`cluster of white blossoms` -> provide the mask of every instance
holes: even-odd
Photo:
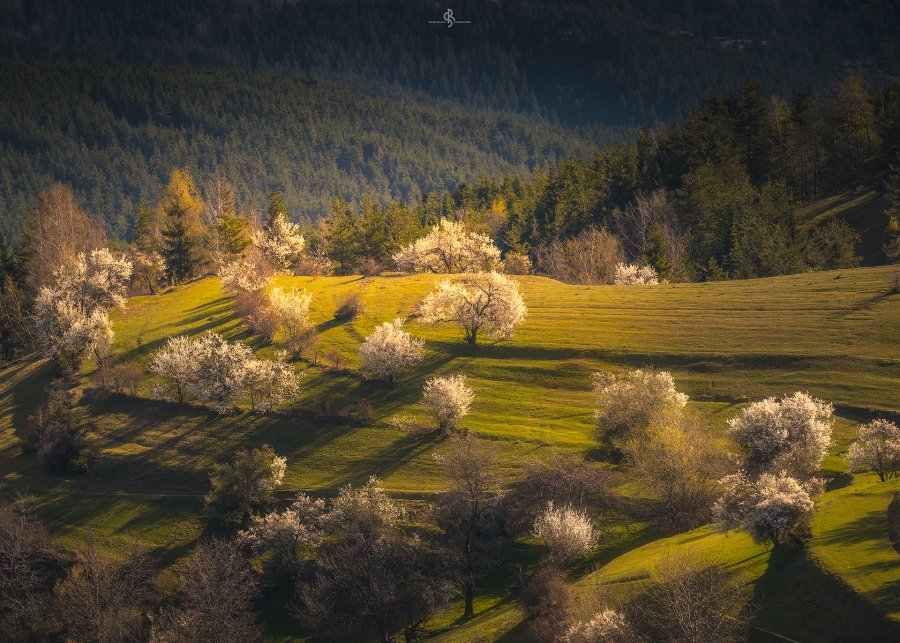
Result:
[[[822,491],[821,481],[815,478],[802,482],[782,471],[775,473],[764,472],[754,479],[743,472],[728,476],[721,481],[725,492],[713,508],[714,516],[728,528],[743,527],[757,542],[771,542],[774,546],[786,541],[792,537],[799,538],[806,534],[815,509],[814,496]]]
[[[487,235],[468,231],[464,224],[443,218],[427,234],[393,255],[394,260],[399,270],[408,272],[463,273],[496,269],[500,264],[500,251]]]
[[[592,376],[598,407],[594,415],[607,440],[614,441],[651,428],[663,426],[677,420],[688,401],[688,396],[676,389],[674,379],[669,372],[650,369],[638,369],[622,374],[607,372],[596,372]]]
[[[310,328],[309,314],[312,297],[305,289],[283,289],[279,287],[273,287],[268,293],[268,310],[275,328],[281,332],[284,341],[288,348],[295,357],[299,355],[299,343],[303,334]]]
[[[256,556],[267,552],[285,562],[294,562],[299,550],[315,547],[321,540],[324,534],[321,528],[322,517],[325,510],[325,502],[320,499],[314,499],[301,492],[285,510],[252,516],[248,528],[237,533],[237,540],[251,549]]]
[[[797,392],[780,400],[768,398],[753,403],[746,407],[740,416],[729,421],[728,434],[745,451],[747,458],[747,468],[750,473],[784,471],[801,480],[806,480],[817,472],[831,442],[833,419],[833,407],[828,403],[812,398],[807,393]]]
[[[506,339],[510,337],[517,326],[523,322],[527,315],[527,309],[519,291],[518,283],[497,272],[482,272],[457,281],[444,280],[425,298],[420,306],[421,321],[428,324],[457,323],[463,328],[465,340],[473,344],[477,343],[478,335],[482,332],[490,337]]]
[[[613,643],[628,640],[632,633],[631,628],[624,614],[611,608],[603,608],[594,615],[589,621],[577,621],[569,625],[560,638],[561,643]]]
[[[289,270],[299,262],[301,258],[307,242],[300,231],[299,225],[292,223],[283,213],[279,213],[267,227],[254,233],[253,237],[254,243],[272,263],[278,270]]]
[[[132,263],[125,257],[104,248],[78,254],[74,261],[55,270],[53,285],[42,287],[35,300],[34,317],[38,334],[47,355],[54,358],[66,369],[75,372],[85,354],[93,353],[100,362],[107,356],[113,335],[108,315],[109,308],[125,305],[128,284],[132,271]]]
[[[249,347],[241,342],[229,342],[216,333],[208,332],[199,339],[183,336],[170,338],[164,346],[156,351],[151,359],[150,372],[162,378],[165,382],[156,390],[159,397],[184,402],[190,394],[204,405],[219,413],[227,413],[247,398],[254,410],[269,411],[276,404],[288,402],[299,394],[300,375],[284,361],[284,355],[280,353],[275,361],[256,359]]]
[[[614,285],[658,285],[660,282],[657,272],[652,266],[642,266],[635,264],[618,263],[615,268]]]
[[[219,269],[218,273],[224,289],[233,294],[238,295],[245,293],[258,291],[266,287],[269,281],[269,269],[263,263],[245,258],[240,258],[222,265]]]
[[[470,405],[474,399],[474,392],[466,384],[466,376],[462,374],[455,374],[445,377],[433,377],[426,381],[423,391],[423,398],[422,402],[427,411],[434,417],[440,429],[444,431],[450,431],[457,428],[461,419],[468,414]]]
[[[851,445],[848,452],[848,460],[852,472],[872,471],[878,474],[882,482],[889,478],[893,478],[900,469],[900,427],[893,423],[883,419],[876,419],[869,423],[859,427],[858,440]]]
[[[355,488],[349,484],[341,489],[331,505],[331,509],[324,520],[333,525],[339,526],[342,531],[351,531],[359,533],[376,533],[385,527],[395,526],[401,523],[406,517],[405,509],[385,492],[382,481],[376,476],[371,476],[364,487]]]
[[[385,378],[394,383],[398,372],[421,361],[424,354],[423,348],[425,343],[423,339],[413,337],[410,333],[403,330],[403,319],[399,317],[392,322],[385,322],[378,326],[365,340],[359,350],[364,369],[381,378]]]
[[[546,508],[539,514],[535,520],[533,528],[535,535],[543,540],[550,550],[550,558],[560,563],[566,563],[589,551],[596,545],[597,537],[591,521],[585,512],[576,509],[569,505],[557,507],[552,501],[548,501]]]

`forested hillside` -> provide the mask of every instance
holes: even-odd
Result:
[[[566,0],[561,2],[460,0],[452,3],[455,19],[468,21],[449,28],[439,23],[448,6],[446,2],[385,0],[226,1],[117,3],[89,0],[73,4],[60,0],[8,3],[0,18],[0,55],[11,57],[147,62],[158,64],[298,70],[350,82],[384,94],[401,87],[478,106],[542,112],[569,122],[598,121],[636,124],[654,116],[667,120],[709,92],[731,92],[748,76],[760,81],[767,93],[785,94],[802,83],[816,90],[851,66],[876,77],[897,72],[900,50],[895,35],[900,9],[892,0],[778,2],[765,0],[725,3],[708,0],[661,2],[654,0]]]
[[[54,182],[70,184],[88,209],[102,216],[112,238],[129,238],[139,201],[154,201],[173,167],[187,167],[206,179],[218,166],[233,183],[242,208],[264,207],[267,192],[280,189],[293,216],[316,217],[329,210],[331,199],[341,196],[355,203],[365,193],[379,200],[394,198],[415,201],[426,191],[452,189],[456,184],[482,175],[517,174],[596,150],[601,140],[598,131],[571,131],[521,115],[401,98],[375,97],[290,72],[250,72],[246,70],[159,68],[123,64],[99,65],[5,61],[0,72],[0,193],[1,231],[17,238],[24,215],[40,192]]]

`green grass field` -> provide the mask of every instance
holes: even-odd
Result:
[[[357,348],[378,322],[409,316],[439,276],[329,277],[280,277],[277,283],[307,288],[313,295],[312,316],[320,331],[319,366],[297,363],[306,372],[303,395],[296,405],[266,417],[244,412],[220,417],[199,408],[150,400],[151,378],[144,379],[139,398],[99,397],[92,391],[90,364],[84,369],[81,409],[92,425],[99,458],[88,475],[65,478],[48,475],[19,448],[29,416],[40,402],[53,368],[41,360],[23,359],[0,370],[0,491],[6,497],[25,492],[35,496],[39,513],[62,544],[77,548],[92,533],[114,554],[132,543],[152,552],[167,580],[204,530],[200,516],[211,463],[227,460],[235,450],[267,442],[289,459],[284,494],[303,489],[325,494],[377,474],[390,491],[417,504],[446,484],[431,454],[443,446],[431,436],[408,435],[392,427],[391,418],[422,415],[417,403],[423,381],[435,373],[464,372],[477,396],[465,425],[498,445],[502,469],[511,480],[521,473],[523,463],[555,449],[589,456],[595,447],[591,371],[653,366],[669,370],[691,399],[690,410],[710,416],[717,431],[749,400],[801,390],[835,403],[839,417],[826,469],[838,474],[847,468],[841,455],[854,436],[856,422],[900,411],[900,295],[889,292],[895,267],[879,267],[743,281],[642,287],[570,286],[540,277],[519,277],[530,316],[511,340],[468,347],[457,328],[429,328],[410,318],[406,328],[427,340],[427,359],[394,387],[359,376]],[[900,558],[887,542],[885,509],[895,483],[881,485],[865,475],[824,495],[809,552],[772,555],[743,536],[718,534],[708,528],[662,540],[647,526],[612,522],[604,527],[604,546],[572,572],[587,596],[599,580],[626,588],[653,573],[655,563],[676,549],[702,552],[744,572],[757,611],[755,626],[803,640],[818,640],[816,633],[839,632],[841,609],[871,610],[873,636],[898,632],[887,618],[900,622]],[[156,296],[134,298],[113,316],[118,355],[143,363],[171,335],[213,330],[267,352],[244,327],[215,279],[209,277]],[[518,638],[522,613],[509,596],[516,564],[528,569],[539,558],[536,544],[521,541],[496,566],[481,587],[475,619],[459,625],[457,606],[431,623],[446,640]],[[360,290],[366,311],[352,322],[333,320],[337,299]],[[265,618],[273,637],[288,639],[294,626],[274,611]],[[817,595],[838,610],[831,622],[812,612]],[[372,404],[371,419],[359,419],[358,400]]]

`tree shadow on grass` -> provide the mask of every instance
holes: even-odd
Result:
[[[884,543],[889,545],[888,526],[888,519],[886,509],[872,510],[861,517],[840,527],[834,528],[817,537],[817,541],[825,545],[838,544],[848,545],[853,544],[860,544],[873,541],[878,544]],[[900,557],[897,562],[900,564]]]
[[[900,624],[889,620],[875,607],[834,576],[825,572],[809,558],[806,549],[781,547],[772,550],[766,570],[755,584],[752,601],[759,608],[750,625],[803,641],[883,641],[900,640]],[[771,641],[771,637],[751,628],[750,640]]]
[[[58,369],[52,361],[46,359],[41,363],[34,363],[30,360],[23,360],[22,366],[32,365],[30,372],[7,389],[4,396],[0,397],[0,407],[10,405],[13,410],[11,417],[12,426],[16,435],[25,440],[28,424],[28,419],[46,400],[46,387],[58,373]]]

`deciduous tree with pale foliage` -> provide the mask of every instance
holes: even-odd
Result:
[[[224,263],[219,269],[218,274],[221,280],[223,288],[230,293],[237,295],[245,293],[259,291],[267,286],[272,271],[265,261],[257,261],[247,258],[241,258]]]
[[[636,643],[641,640],[636,634],[628,620],[622,612],[609,608],[603,607],[588,620],[584,621],[576,621],[571,623],[559,639],[561,643]]]
[[[519,290],[518,283],[497,272],[481,272],[458,281],[444,280],[425,298],[420,307],[421,318],[424,323],[436,325],[442,323],[456,323],[463,328],[465,341],[475,345],[480,332],[495,338],[506,339],[511,337],[516,327],[523,322],[527,314],[527,309]]]
[[[421,361],[423,357],[424,340],[414,337],[409,333],[403,330],[403,319],[399,317],[393,321],[381,324],[366,338],[359,350],[364,369],[378,377],[385,378],[394,384],[398,372]]]
[[[622,374],[607,372],[596,372],[592,376],[598,407],[595,416],[602,433],[601,438],[610,445],[620,445],[629,438],[638,437],[651,428],[664,426],[679,420],[689,397],[676,389],[674,380],[669,372],[652,369],[638,369]]]
[[[283,289],[279,287],[275,287],[270,290],[268,297],[270,314],[275,325],[282,336],[286,346],[294,358],[299,358],[303,348],[304,338],[310,327],[309,313],[312,296],[304,289]]]
[[[98,361],[98,370],[104,371],[105,363],[108,359],[113,333],[108,316],[108,309],[125,304],[128,281],[131,275],[132,265],[124,255],[117,255],[104,248],[80,254],[70,263],[62,265],[54,274],[52,285],[42,286],[35,300],[34,316],[39,337],[47,354],[57,360],[64,369],[72,373],[76,372],[83,357],[91,352]]]
[[[749,404],[739,417],[730,420],[727,431],[731,438],[744,450],[746,457],[746,469],[751,476],[764,472],[784,472],[802,481],[813,477],[820,467],[831,441],[833,420],[833,407],[829,404],[811,397],[807,393],[797,392],[780,400],[769,398]]]
[[[576,509],[569,505],[556,507],[552,501],[548,501],[544,511],[537,516],[534,525],[534,534],[543,540],[550,550],[550,559],[560,564],[564,564],[589,551],[596,545],[597,538],[591,521],[585,512]]]
[[[272,410],[274,406],[289,402],[296,398],[300,391],[300,381],[305,374],[296,372],[286,360],[287,354],[283,351],[277,351],[274,360],[258,359],[251,359],[245,363],[244,382],[245,388],[252,410],[268,413]]]
[[[764,472],[754,479],[743,472],[728,476],[721,481],[726,491],[714,508],[714,516],[727,528],[743,527],[757,542],[770,542],[775,546],[790,541],[801,542],[808,533],[810,524],[815,508],[813,497],[822,491],[821,481],[817,479],[801,481],[783,471],[776,473]]]
[[[302,551],[316,548],[325,535],[322,528],[322,522],[325,511],[325,501],[300,493],[285,510],[252,517],[247,529],[238,532],[237,538],[238,542],[249,547],[255,556],[267,555],[266,565],[267,571],[279,575],[295,571]]]
[[[301,259],[306,243],[298,225],[291,222],[284,213],[279,212],[274,215],[269,223],[264,229],[255,231],[253,237],[256,245],[266,256],[278,270],[291,270]]]
[[[214,518],[225,523],[240,524],[250,515],[265,510],[274,499],[274,492],[282,484],[286,470],[286,458],[277,455],[269,445],[264,445],[251,451],[239,450],[229,462],[214,465],[210,473],[211,489],[206,498],[207,509]]]
[[[871,471],[876,472],[882,482],[889,478],[893,478],[900,469],[900,428],[895,424],[883,419],[876,419],[869,423],[859,427],[858,439],[849,447],[848,458],[852,472]]]
[[[409,272],[462,273],[496,269],[500,264],[500,251],[486,235],[468,231],[464,224],[443,218],[426,235],[400,250],[393,258],[399,270]]]
[[[642,266],[634,264],[619,263],[616,267],[614,279],[614,285],[658,285],[660,282],[656,270],[651,266]]]
[[[466,384],[466,376],[460,373],[444,377],[433,377],[426,381],[423,391],[423,398],[422,402],[427,411],[434,417],[441,431],[452,431],[457,429],[462,418],[468,414],[469,408],[474,398],[474,392]]]

